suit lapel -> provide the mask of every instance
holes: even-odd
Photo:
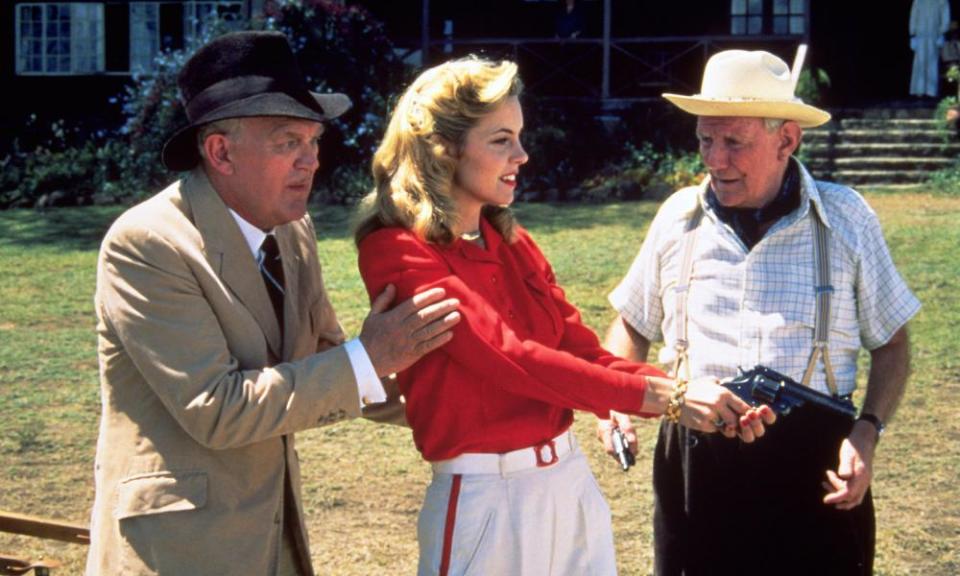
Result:
[[[208,260],[224,282],[250,312],[259,325],[274,356],[281,359],[281,338],[280,329],[270,299],[255,261],[239,228],[220,197],[212,187],[202,169],[196,169],[185,180],[181,188],[193,211],[195,224],[201,235]],[[284,266],[285,275],[288,269],[285,261]],[[286,318],[291,318],[288,310]]]

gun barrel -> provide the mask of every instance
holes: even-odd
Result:
[[[782,401],[788,405],[794,405],[811,404],[843,415],[852,419],[857,415],[852,403],[824,394],[794,381],[790,378],[771,369],[763,366],[757,366],[749,373],[752,377],[754,397],[763,402],[768,403]]]
[[[838,412],[851,418],[856,418],[856,410],[852,404],[819,392],[802,385],[788,382],[784,388],[784,393],[792,395],[807,403],[813,404],[831,410]]]

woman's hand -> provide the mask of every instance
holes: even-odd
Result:
[[[744,442],[749,443],[765,435],[765,426],[774,424],[777,416],[770,407],[765,405],[753,408],[728,389],[722,386],[717,378],[705,377],[689,381],[680,417],[680,423],[692,429],[707,432],[719,432],[728,438],[740,437]]]

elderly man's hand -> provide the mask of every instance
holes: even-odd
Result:
[[[823,500],[825,504],[832,505],[841,510],[851,510],[861,504],[872,480],[872,464],[876,443],[876,430],[871,423],[862,420],[856,422],[851,433],[842,443],[839,455],[839,465],[836,471],[826,470],[827,480],[822,483],[827,493]]]
[[[452,337],[451,329],[460,321],[461,316],[457,309],[459,301],[453,298],[444,299],[445,293],[442,288],[434,288],[423,292],[388,310],[397,290],[390,284],[372,303],[370,312],[365,320],[359,337],[378,375],[384,377],[407,368],[424,355],[448,342]]]

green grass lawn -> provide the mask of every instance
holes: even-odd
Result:
[[[92,476],[99,407],[92,299],[98,243],[118,209],[82,209],[0,212],[0,482],[0,509],[86,522],[93,496]],[[911,326],[915,371],[899,414],[881,443],[876,462],[874,489],[878,514],[878,574],[952,575],[960,572],[960,361],[956,328],[960,323],[958,263],[960,199],[921,193],[867,194],[879,214],[900,270],[925,306]],[[361,422],[352,422],[302,433],[298,438],[315,565],[320,574],[412,574],[416,566],[415,518],[430,471],[413,448],[407,430]],[[519,216],[545,251],[569,297],[582,310],[587,323],[601,332],[614,316],[605,299],[635,255],[657,206],[652,202],[592,206],[520,205]],[[639,465],[625,475],[598,447],[593,436],[593,416],[580,414],[575,428],[613,511],[621,573],[647,574],[651,566],[651,500],[649,463],[655,437],[655,421],[641,424]],[[315,212],[325,279],[336,309],[349,332],[356,333],[367,307],[355,265],[355,252],[346,229],[349,213],[344,209],[323,207]],[[60,574],[82,574],[84,547],[0,534],[0,553],[53,557],[66,563]],[[749,572],[749,546],[725,561],[742,561]],[[731,529],[743,531],[745,539],[759,537],[731,518]]]

